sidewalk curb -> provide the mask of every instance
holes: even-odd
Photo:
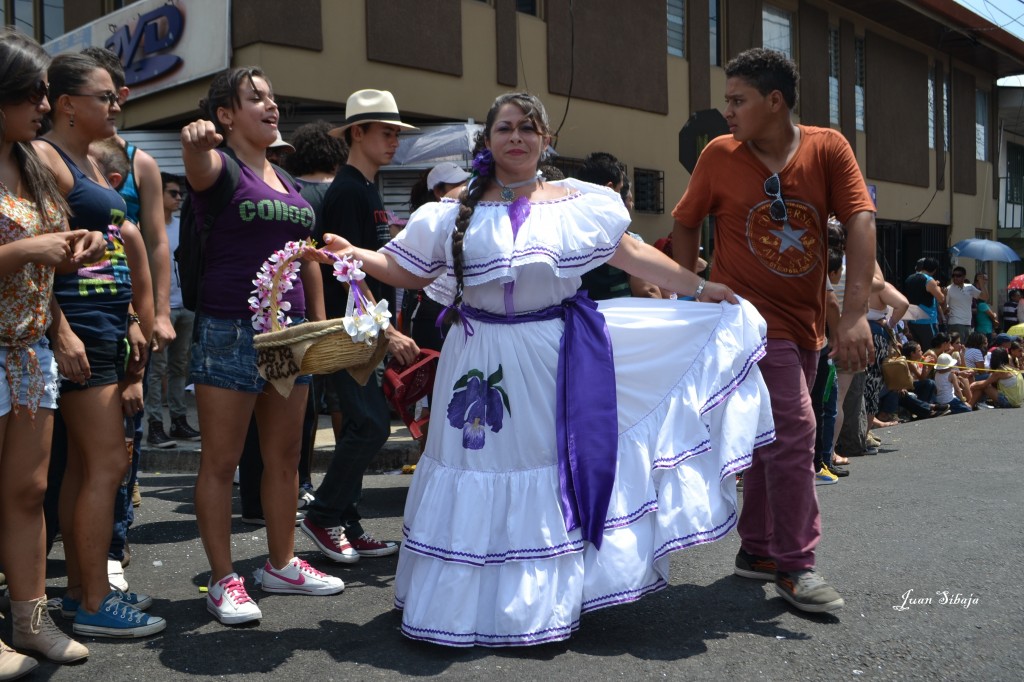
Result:
[[[200,461],[199,443],[189,443],[194,447],[185,448],[158,449],[146,446],[144,442],[140,456],[140,471],[147,473],[198,473]],[[397,470],[408,464],[416,464],[420,454],[419,444],[408,437],[392,437],[368,465],[367,473],[378,473]],[[334,453],[333,444],[315,449],[310,470],[317,473],[324,473]]]

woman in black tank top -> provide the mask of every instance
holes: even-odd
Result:
[[[67,462],[59,503],[67,566],[68,586],[63,609],[75,612],[74,633],[96,636],[141,637],[164,630],[166,621],[140,612],[153,601],[144,595],[110,589],[107,572],[107,553],[112,533],[114,498],[130,464],[125,454],[122,401],[133,410],[141,408],[141,381],[146,359],[146,343],[152,322],[152,305],[140,294],[149,286],[139,287],[133,298],[129,272],[145,260],[144,247],[119,231],[126,205],[87,154],[90,143],[113,136],[120,107],[110,75],[97,60],[82,54],[63,54],[53,59],[49,71],[52,130],[34,146],[55,177],[58,187],[72,208],[72,225],[105,233],[108,249],[105,259],[57,277],[56,299],[67,311],[55,318],[51,337],[64,381],[59,405],[68,433]],[[142,324],[129,323],[129,303],[136,305]],[[131,357],[126,369],[124,336],[131,340]]]
[[[43,475],[49,459],[56,401],[57,367],[45,335],[50,319],[48,312],[55,267],[88,262],[102,255],[104,242],[94,233],[67,230],[67,207],[51,175],[30,147],[48,110],[46,69],[50,58],[36,42],[11,28],[0,29],[0,122],[0,253],[4,254],[0,277],[0,390],[0,492],[6,512],[0,516],[0,564],[6,565],[13,620],[13,644],[19,649],[41,655],[58,663],[68,663],[88,657],[88,648],[64,635],[53,623],[46,605],[46,546],[44,540]],[[36,661],[0,643],[0,670],[16,677],[38,666]]]

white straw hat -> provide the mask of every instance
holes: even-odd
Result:
[[[402,128],[416,130],[414,126],[402,122],[395,99],[391,92],[371,89],[364,89],[354,93],[348,98],[346,106],[346,118],[344,124],[330,131],[331,136],[340,137],[347,128],[362,123],[378,122],[398,126]]]

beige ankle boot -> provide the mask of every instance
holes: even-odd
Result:
[[[69,663],[86,658],[89,654],[88,648],[69,637],[55,625],[47,609],[47,601],[45,596],[32,600],[11,602],[13,621],[13,645],[20,649],[26,649],[40,653],[50,660],[60,663]]]
[[[0,681],[13,680],[17,679],[27,674],[39,665],[33,658],[20,654],[0,640]]]

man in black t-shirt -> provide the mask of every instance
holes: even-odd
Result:
[[[345,370],[326,377],[329,409],[340,410],[343,420],[331,463],[300,528],[326,556],[337,562],[353,563],[363,556],[385,556],[398,552],[397,542],[376,540],[362,528],[357,507],[365,469],[390,435],[390,410],[375,375],[371,376],[366,386],[360,386]],[[356,246],[376,250],[390,239],[388,217],[374,179],[381,167],[389,164],[397,148],[400,130],[413,127],[402,122],[393,96],[387,91],[360,90],[348,99],[345,124],[331,131],[334,136],[343,136],[350,149],[346,165],[340,169],[325,195],[322,212],[317,222],[316,237],[321,243],[325,232],[337,233]],[[387,329],[390,353],[403,365],[414,361],[420,350],[415,343],[392,326]],[[344,316],[347,293],[345,287],[325,274],[324,290],[327,316],[332,319]],[[395,311],[395,289],[368,276],[365,281],[376,300],[387,300],[391,311]]]

